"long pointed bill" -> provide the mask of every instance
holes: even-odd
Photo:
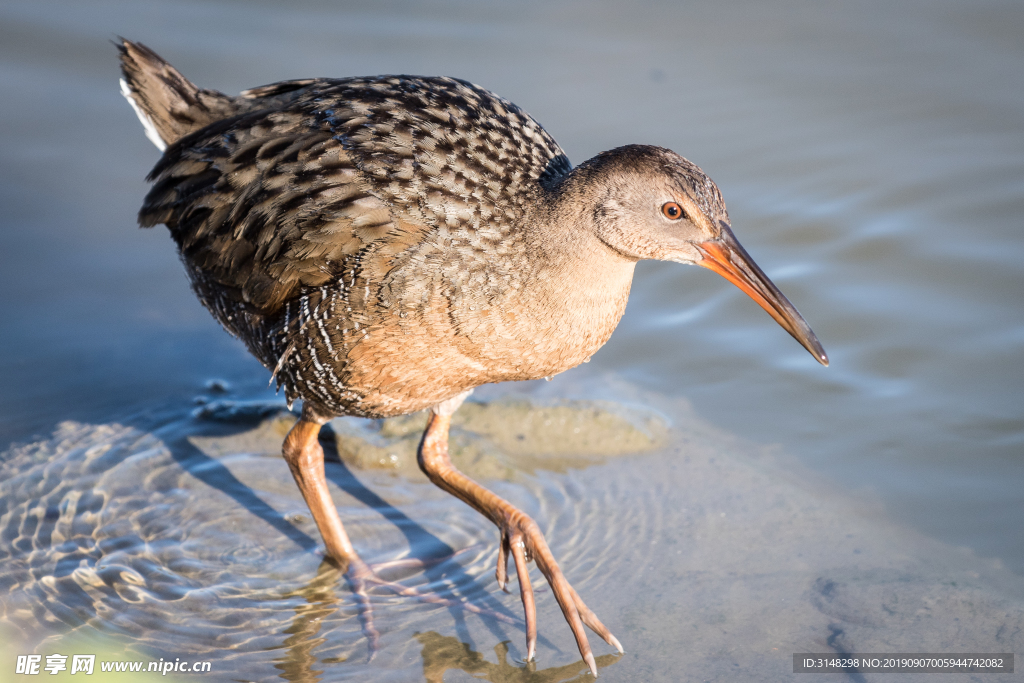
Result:
[[[827,366],[829,362],[826,353],[811,329],[797,310],[757,265],[737,240],[729,227],[722,222],[720,239],[695,244],[704,257],[698,264],[721,275],[738,287],[754,300],[767,312],[823,365]]]

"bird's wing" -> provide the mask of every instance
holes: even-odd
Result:
[[[350,155],[330,130],[299,110],[261,110],[221,121],[183,139],[169,149],[150,177],[156,182],[147,196],[138,218],[144,227],[166,222],[187,264],[233,292],[241,300],[269,313],[277,309],[303,286],[319,287],[338,276],[344,259],[385,234],[393,225],[388,207],[371,193]]]
[[[278,84],[242,93],[254,109],[214,123],[173,143],[151,174],[154,184],[139,215],[142,226],[167,223],[187,263],[260,310],[272,313],[303,287],[319,287],[340,276],[362,249],[383,240],[391,254],[415,244],[418,232],[441,229],[465,235],[482,232],[487,240],[502,240],[518,225],[534,193],[546,180],[558,178],[572,168],[559,147],[529,115],[485,90],[456,79],[397,76]]]

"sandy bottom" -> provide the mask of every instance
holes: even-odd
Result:
[[[536,662],[527,665],[518,589],[504,595],[493,580],[498,533],[476,512],[430,485],[415,466],[415,450],[424,415],[385,421],[337,419],[324,438],[332,493],[359,552],[372,564],[417,557],[434,560],[425,569],[398,564],[384,573],[405,586],[475,605],[485,613],[377,592],[371,599],[380,648],[371,661],[361,613],[344,579],[322,559],[319,535],[277,449],[294,417],[278,405],[211,401],[190,415],[177,414],[133,424],[61,424],[49,440],[17,447],[3,455],[0,473],[0,627],[12,644],[0,655],[8,672],[17,653],[101,653],[109,659],[186,659],[212,662],[207,680],[564,681],[590,678],[549,589],[535,569],[540,635]],[[739,441],[700,422],[684,404],[651,398],[627,404],[507,396],[468,404],[457,415],[451,443],[456,464],[537,519],[571,583],[625,645],[625,656],[593,642],[604,681],[789,680],[796,652],[1012,652],[1024,645],[1024,580],[996,564],[897,527],[877,508],[842,496],[798,469],[784,454]],[[899,680],[911,674],[817,674],[829,680]],[[1012,675],[963,675],[942,680],[1009,680]]]

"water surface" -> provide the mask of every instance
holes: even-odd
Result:
[[[1024,396],[1024,248],[1020,231],[1024,214],[1024,9],[1014,2],[660,3],[323,3],[15,2],[0,7],[0,207],[0,373],[0,451],[15,443],[60,460],[69,419],[77,439],[155,440],[138,478],[172,476],[147,504],[187,506],[200,492],[222,503],[204,514],[237,521],[239,548],[213,547],[189,591],[231,585],[269,610],[259,647],[231,639],[223,647],[246,652],[283,646],[289,618],[307,624],[289,601],[313,611],[345,597],[318,584],[313,531],[299,544],[282,516],[302,511],[286,477],[272,480],[283,507],[259,494],[216,494],[160,431],[188,432],[190,403],[212,376],[228,381],[232,400],[267,400],[266,372],[214,323],[191,295],[165,230],[135,230],[134,218],[157,154],[117,91],[114,34],[144,41],[200,84],[229,92],[285,78],[393,73],[449,74],[472,80],[518,103],[545,125],[575,163],[617,145],[638,142],[668,146],[701,165],[722,187],[738,237],[808,319],[829,352],[831,368],[821,368],[742,293],[707,271],[670,264],[640,263],[627,314],[609,344],[588,363],[541,387],[509,387],[550,398],[633,402],[645,392],[690,401],[698,420],[749,444],[773,445],[782,462],[765,481],[777,485],[792,470],[856,502],[826,513],[848,521],[867,514],[878,527],[947,549],[906,559],[917,586],[948,585],[957,572],[976,572],[982,593],[1024,573]],[[631,562],[653,559],[628,537],[598,581],[584,568],[575,580],[586,596],[607,593],[609,622],[627,644],[627,658],[608,664],[608,675],[666,680],[685,663],[724,677],[737,660],[751,672],[757,666],[723,641],[713,641],[688,585],[733,571],[718,547],[671,569],[672,590],[659,592],[688,629],[654,634],[626,601],[657,608],[658,587],[633,578]],[[695,537],[680,535],[693,504],[679,455],[670,451],[572,466],[543,475],[523,464],[528,491],[578,487],[580,494],[536,510],[554,534],[569,533],[556,520],[582,514],[589,534],[607,533],[640,502],[668,520],[646,532],[663,545],[673,540],[693,552]],[[520,630],[413,605],[425,615],[395,622],[397,680],[430,660],[423,647],[470,643],[467,668],[500,662],[494,648],[508,638],[509,662],[523,645]],[[438,515],[425,486],[388,503],[454,549],[481,542],[480,558],[493,550],[494,532],[455,506]],[[762,616],[737,608],[758,583],[737,569],[743,580],[713,586],[722,602],[714,614],[750,627],[745,641],[764,657],[815,641],[827,626],[768,639]],[[59,633],[93,619],[103,627],[119,610],[132,619],[114,580],[41,622]],[[842,568],[847,586],[880,573],[847,557],[811,564],[764,603],[770,615],[788,593],[810,605],[825,566]],[[315,651],[325,676],[341,676],[321,660],[361,656],[358,621],[342,608]],[[163,570],[131,543],[115,563],[166,603],[190,573],[174,564],[167,596],[151,586]],[[131,481],[119,464],[107,473],[114,497],[91,499],[78,469],[68,483],[120,525],[132,516],[116,500]],[[556,612],[542,617],[542,633],[551,638],[541,668],[571,665],[573,652]],[[58,543],[52,534],[19,549],[59,577]],[[284,583],[277,593],[259,593],[267,576],[245,564],[266,554],[265,568]],[[396,542],[407,537],[364,501],[347,512],[354,519],[385,519]],[[364,486],[386,501],[395,479],[377,471]],[[106,552],[70,556],[98,573]],[[960,617],[964,598],[953,591],[938,601]],[[979,619],[1016,610],[985,601]],[[184,553],[170,529],[160,527],[169,553]],[[244,601],[223,613],[229,622],[252,607]],[[907,628],[879,617],[877,634]],[[493,596],[483,568],[472,585]],[[46,591],[23,598],[41,610]],[[736,462],[758,463],[753,445]],[[794,484],[793,501],[816,488]],[[971,640],[950,635],[942,648]],[[721,503],[728,520],[736,500]]]

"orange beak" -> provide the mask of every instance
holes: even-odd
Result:
[[[824,367],[829,364],[826,353],[811,329],[797,310],[756,264],[735,237],[728,225],[722,222],[720,239],[694,244],[704,257],[698,264],[721,275],[738,287],[755,301],[818,360]]]

